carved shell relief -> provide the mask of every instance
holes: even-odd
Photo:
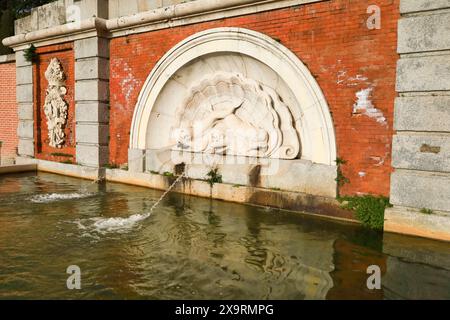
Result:
[[[68,116],[68,105],[64,98],[64,97],[67,92],[65,85],[65,75],[60,62],[57,58],[53,58],[50,63],[45,73],[45,77],[48,82],[48,86],[46,90],[46,94],[44,107],[44,112],[46,116],[48,129],[49,145],[55,148],[62,148],[65,142],[65,136],[64,129],[66,125]]]
[[[300,140],[294,125],[294,120],[289,108],[282,100],[275,90],[256,81],[245,77],[241,74],[221,72],[207,76],[192,87],[185,102],[177,109],[175,126],[172,130],[172,142],[175,150],[181,150],[216,154],[289,159],[298,158],[300,151]]]

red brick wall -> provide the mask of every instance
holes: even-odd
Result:
[[[1,153],[0,156],[2,163],[11,162],[16,155],[18,140],[17,133],[18,119],[16,99],[16,75],[15,62],[7,63],[0,64],[0,141],[2,141],[2,145],[0,148]]]
[[[35,102],[35,154],[36,158],[61,162],[75,162],[76,147],[75,128],[76,124],[75,119],[74,84],[74,55],[72,42],[64,44],[44,47],[37,49],[38,57],[38,61],[35,65],[34,69],[35,92],[36,101]],[[65,143],[61,149],[51,147],[49,144],[48,132],[45,113],[43,109],[48,83],[45,77],[45,72],[52,58],[58,58],[61,63],[64,72],[66,76],[66,83],[67,93],[63,98],[68,104],[68,119],[65,128],[66,139]]]
[[[110,129],[111,133],[110,152],[110,162],[120,164],[127,162],[127,151],[129,143],[129,134],[133,112],[140,91],[145,80],[158,60],[171,48],[185,38],[195,33],[206,29],[226,26],[248,28],[268,35],[278,40],[297,55],[305,64],[316,78],[328,102],[336,130],[338,157],[347,161],[343,168],[343,172],[350,182],[341,189],[341,194],[351,194],[366,193],[388,195],[389,189],[393,111],[395,92],[396,62],[398,58],[396,53],[397,21],[399,17],[399,0],[332,0],[273,11],[132,35],[113,39],[110,46],[110,88],[111,96]],[[386,120],[385,125],[363,114],[353,114],[353,106],[357,100],[356,92],[369,87],[373,87],[371,98],[373,105],[382,112]],[[370,30],[365,26],[368,18],[367,7],[373,4],[380,6],[382,10],[382,25],[380,30]]]

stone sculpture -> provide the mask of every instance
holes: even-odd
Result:
[[[65,136],[64,129],[67,121],[68,113],[68,104],[63,98],[67,91],[66,87],[64,86],[65,76],[60,62],[57,58],[53,58],[50,63],[45,73],[45,77],[48,82],[46,93],[44,108],[44,112],[46,116],[48,129],[49,145],[55,148],[62,148],[65,141]]]
[[[184,104],[178,108],[176,115],[177,122],[172,131],[174,150],[181,150],[217,154],[289,159],[298,158],[300,151],[300,140],[293,124],[294,120],[288,106],[284,103],[279,95],[271,88],[254,80],[246,78],[241,74],[236,74],[221,72],[212,75],[208,75],[196,85],[192,87]]]

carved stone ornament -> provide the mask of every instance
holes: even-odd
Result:
[[[47,120],[48,133],[49,141],[49,145],[55,148],[61,148],[65,142],[65,136],[64,129],[67,122],[68,114],[68,104],[63,98],[67,91],[66,87],[64,86],[65,80],[65,76],[60,62],[57,58],[53,58],[50,63],[45,73],[45,77],[48,82],[45,99],[44,110]]]
[[[215,74],[209,75],[192,87],[184,104],[177,109],[176,118],[176,125],[172,130],[172,136],[174,149],[195,152],[229,155],[289,159],[298,158],[300,151],[300,140],[297,132],[293,125],[294,120],[290,110],[275,90],[256,81],[245,77],[241,74],[220,72]]]

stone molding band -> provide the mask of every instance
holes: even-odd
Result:
[[[108,20],[95,17],[84,20],[78,23],[73,22],[46,29],[20,34],[6,38],[1,42],[6,46],[14,48],[16,51],[25,49],[27,44],[32,43],[37,47],[98,36],[110,38],[172,27],[176,25],[183,25],[248,14],[272,10],[327,0],[226,0],[198,0],[156,9],[149,11]]]

